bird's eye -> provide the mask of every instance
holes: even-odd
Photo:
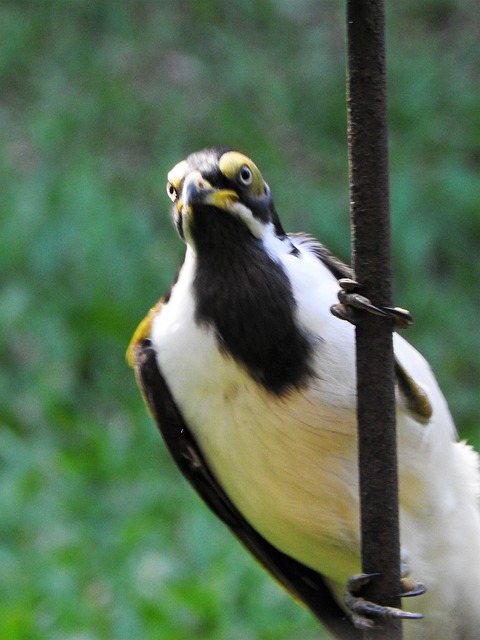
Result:
[[[238,179],[240,183],[244,186],[249,186],[252,184],[253,180],[253,174],[251,170],[247,165],[243,165],[240,170],[238,174]]]
[[[167,193],[172,202],[175,202],[178,196],[177,190],[176,189],[173,185],[172,183],[168,182],[166,187]]]

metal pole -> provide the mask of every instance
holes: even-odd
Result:
[[[369,298],[374,305],[392,306],[392,277],[390,243],[385,48],[383,0],[347,0],[348,64],[347,98],[349,126],[350,191],[352,232],[352,258],[355,278],[362,286],[361,293]],[[362,570],[366,573],[380,573],[363,591],[365,597],[381,605],[400,607],[400,557],[395,419],[394,368],[391,320],[359,311],[356,331],[358,435],[362,542]],[[396,622],[382,624],[383,629],[365,632],[365,639],[386,640],[402,640],[401,622]]]

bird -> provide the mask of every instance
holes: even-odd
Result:
[[[364,637],[345,601],[345,585],[361,568],[356,426],[355,327],[339,317],[338,293],[343,281],[352,284],[352,270],[309,234],[284,232],[270,189],[254,161],[232,147],[211,147],[191,154],[170,170],[167,185],[174,227],[186,247],[184,260],[168,290],[146,315],[134,334],[126,353],[146,403],[178,468],[210,509],[223,522],[273,578],[314,615],[334,639],[353,640]],[[394,330],[401,553],[402,574],[424,583],[427,591],[415,599],[416,610],[424,618],[403,625],[406,640],[472,640],[480,635],[480,477],[478,453],[459,439],[447,403],[425,358]]]

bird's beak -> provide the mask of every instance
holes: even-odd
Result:
[[[215,189],[208,181],[204,179],[200,172],[196,171],[186,177],[184,182],[181,199],[178,201],[177,206],[179,213],[190,216],[195,205],[202,205],[211,206],[225,211],[229,211],[234,203],[239,200],[238,194],[234,190],[220,189]]]

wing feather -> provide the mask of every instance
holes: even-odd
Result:
[[[132,353],[137,380],[151,413],[157,424],[169,450],[179,469],[211,510],[220,518],[266,570],[289,592],[311,610],[311,611],[337,640],[361,640],[362,634],[353,625],[333,597],[321,575],[278,550],[260,535],[247,521],[233,504],[210,469],[200,449],[177,406],[165,380],[157,364],[156,354],[148,338],[143,338],[133,346]]]
[[[414,379],[395,356],[395,371],[396,385],[406,409],[414,419],[424,424],[428,423],[432,414],[432,408],[431,403],[426,392]],[[313,254],[318,257],[337,279],[346,278],[353,278],[353,270],[334,255],[322,244],[313,237],[307,234],[301,233],[295,233],[288,236],[294,244],[306,247]]]

